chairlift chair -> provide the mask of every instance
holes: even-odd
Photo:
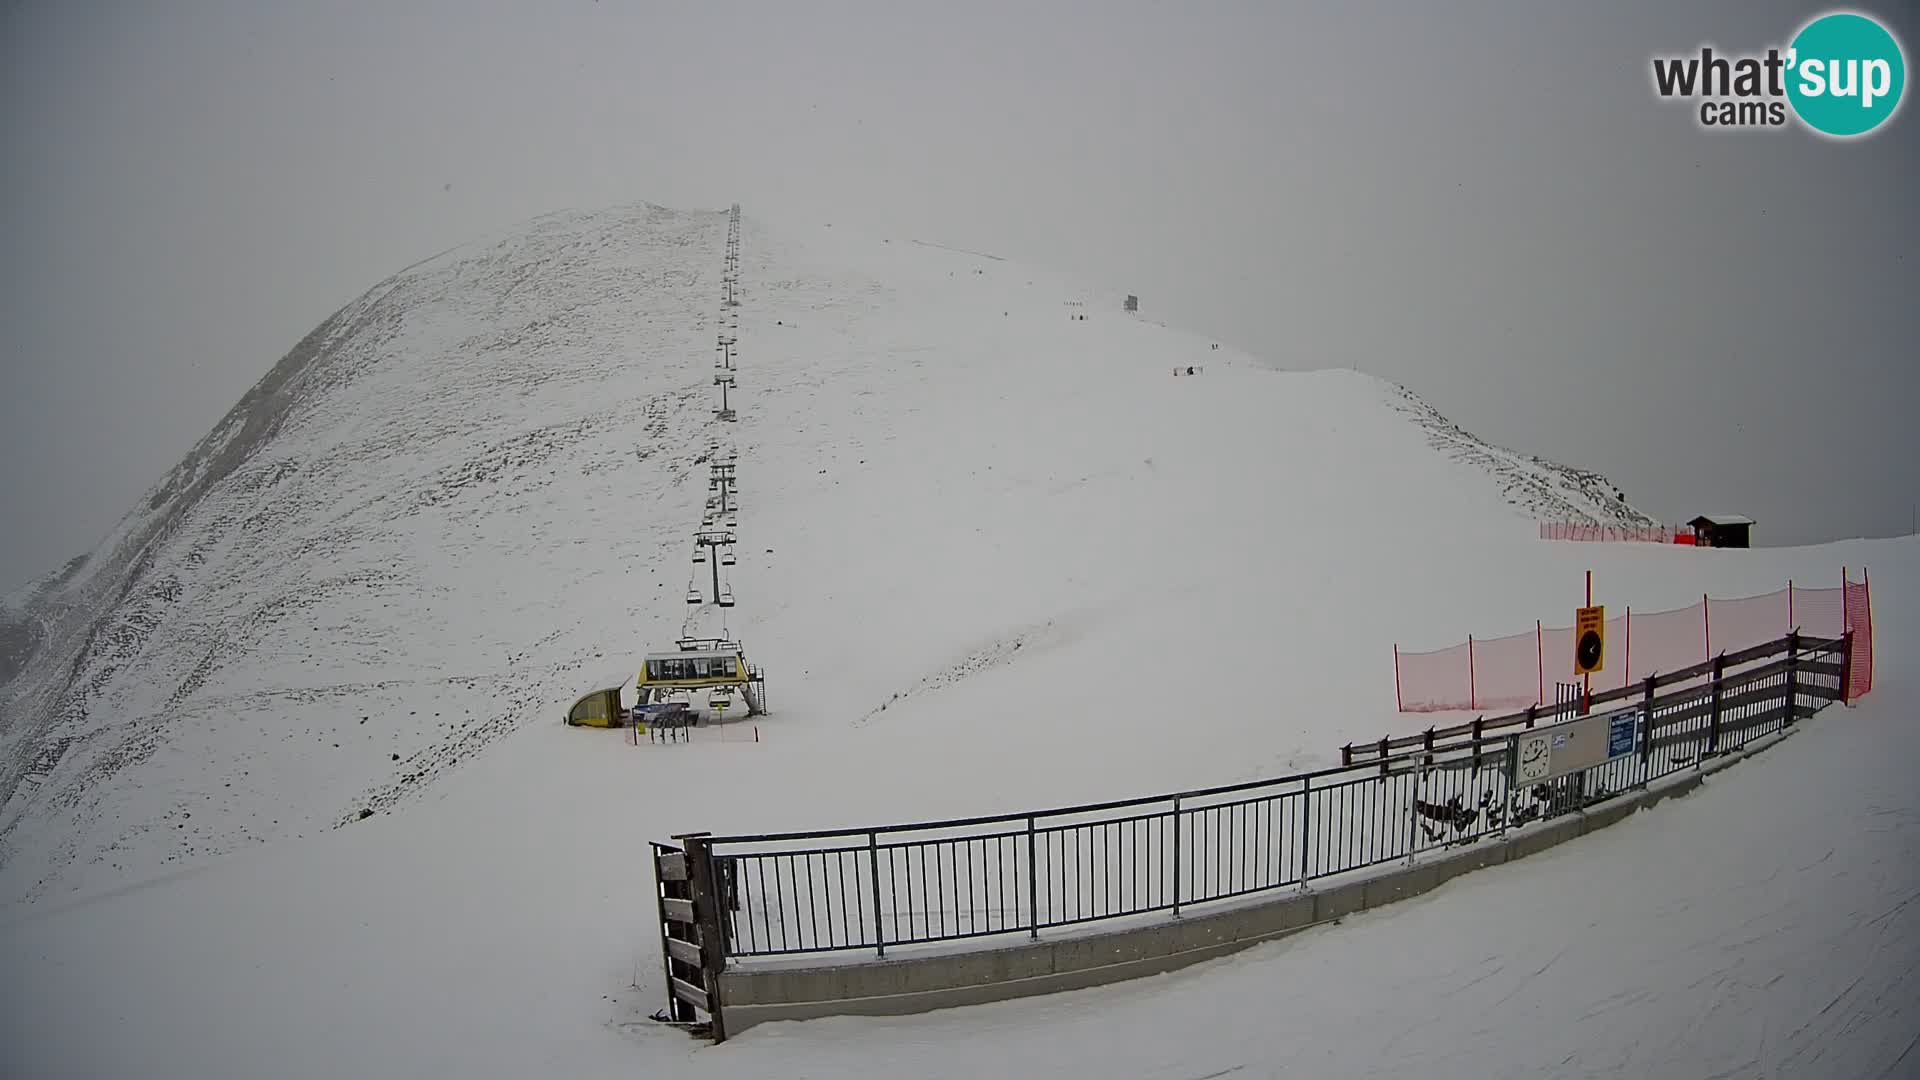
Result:
[[[704,564],[707,558],[704,545],[696,545],[692,561],[696,564]]]
[[[703,603],[702,594],[696,589],[690,589],[687,595],[687,603],[690,605],[699,605]]]
[[[731,547],[723,549],[720,559],[721,566],[731,566],[736,565],[736,557]]]
[[[718,603],[719,607],[728,608],[734,606],[734,598],[729,585],[719,594]]]

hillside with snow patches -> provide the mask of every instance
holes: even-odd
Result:
[[[721,307],[726,215],[640,206],[553,215],[405,269],[330,317],[292,350],[94,552],[13,595],[0,622],[0,953],[39,988],[14,1014],[25,1063],[168,1075],[617,1072],[634,1052],[667,1069],[692,1052],[681,1035],[643,1020],[661,1002],[642,841],[688,830],[757,831],[1000,812],[1249,779],[1337,761],[1338,744],[1419,726],[1394,712],[1391,653],[1567,617],[1590,567],[1601,600],[1649,609],[1838,578],[1840,565],[1874,564],[1883,709],[1902,686],[1914,545],[1896,541],[1735,552],[1537,542],[1536,519],[1645,522],[1604,478],[1480,443],[1403,389],[1351,371],[1282,371],[1224,345],[1123,314],[1116,291],[933,244],[745,222],[739,308]],[[771,716],[697,729],[690,746],[660,747],[558,723],[575,696],[687,632],[738,637],[767,674]],[[739,563],[725,570],[738,607],[687,606],[692,548],[714,447],[739,453]],[[56,1022],[64,1007],[97,998],[119,1011],[117,1035],[94,1043]],[[737,333],[737,422],[715,420],[715,339]],[[717,1058],[754,1073],[756,1030]],[[919,1030],[874,1020],[859,1033]]]
[[[335,314],[296,346],[80,567],[42,587],[13,624],[33,627],[32,653],[5,686],[0,875],[11,898],[118,880],[387,809],[516,727],[552,718],[591,677],[677,637],[709,446],[723,440],[742,455],[743,541],[732,627],[771,673],[780,735],[885,719],[898,728],[942,686],[1012,662],[1023,644],[1063,672],[1059,707],[1096,710],[1134,698],[1139,666],[1093,640],[1167,600],[1201,608],[1299,584],[1271,555],[1321,559],[1395,520],[1458,516],[1462,490],[1485,531],[1522,531],[1523,517],[1498,506],[1502,490],[1525,489],[1524,510],[1578,516],[1596,509],[1569,471],[1498,453],[1449,428],[1449,449],[1477,451],[1460,470],[1420,445],[1437,418],[1404,421],[1397,389],[1348,372],[1277,373],[1203,340],[1123,317],[1114,298],[990,258],[922,245],[746,236],[738,424],[722,425],[710,414],[725,216],[640,207],[553,217],[406,269]],[[1256,672],[1291,629],[1279,625],[1218,657]],[[1205,375],[1175,381],[1174,365],[1199,362]]]

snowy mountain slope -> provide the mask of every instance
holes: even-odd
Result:
[[[7,687],[4,836],[10,865],[25,845],[21,823],[50,813],[60,825],[36,843],[52,862],[104,859],[160,830],[167,855],[217,851],[329,818],[376,777],[403,770],[392,761],[461,727],[497,722],[521,655],[554,625],[567,597],[528,595],[531,621],[472,619],[474,602],[503,564],[542,550],[545,530],[557,528],[560,551],[592,530],[552,518],[539,496],[558,457],[577,475],[608,477],[634,459],[651,412],[690,426],[692,413],[666,408],[690,395],[692,379],[647,381],[641,374],[664,355],[700,354],[711,338],[709,291],[723,218],[643,208],[597,220],[545,218],[503,240],[410,268],[336,314],[292,351],[161,484],[62,599],[70,606],[29,669]],[[25,768],[52,747],[64,749],[48,782],[19,791]],[[636,332],[609,336],[597,320],[614,312]],[[626,528],[616,549],[648,541]],[[128,805],[135,786],[153,796]],[[304,754],[341,743],[341,754]]]
[[[30,609],[49,630],[0,700],[0,885],[10,899],[113,884],[209,855],[332,826],[402,802],[516,727],[553,718],[587,677],[679,636],[708,443],[728,438],[742,453],[743,540],[732,625],[771,673],[779,737],[864,729],[873,741],[971,739],[977,716],[1004,714],[1011,671],[1047,665],[1041,692],[1023,691],[1022,710],[1089,716],[1149,739],[1186,711],[1214,718],[1139,782],[1153,787],[1270,771],[1334,743],[1340,724],[1376,733],[1378,694],[1356,710],[1354,682],[1284,690],[1304,710],[1275,727],[1263,678],[1328,669],[1354,650],[1384,649],[1406,594],[1371,566],[1400,557],[1407,520],[1444,545],[1532,532],[1500,492],[1537,473],[1528,497],[1583,507],[1555,470],[1506,454],[1491,473],[1431,452],[1429,431],[1398,414],[1396,389],[1352,372],[1279,373],[1195,337],[1065,301],[1094,294],[1084,285],[950,248],[747,229],[737,424],[719,425],[709,413],[725,216],[638,207],[549,217],[397,273],[314,330],[161,484],[78,574]],[[999,799],[1052,798],[1047,754],[1082,754],[1089,722],[1026,726],[1032,764],[1007,770],[960,746]],[[1155,670],[1188,634],[1209,638],[1209,674]],[[1364,643],[1326,632],[1348,621],[1371,627]],[[1205,362],[1203,376],[1173,378],[1180,363]]]
[[[0,960],[10,972],[0,1071],[30,1075],[591,1075],[669,1070],[789,1074],[798,1061],[858,1074],[857,1049],[771,1035],[791,1059],[754,1049],[759,1031],[712,1054],[643,1018],[662,1004],[657,930],[631,914],[648,886],[640,842],[682,831],[821,827],[1022,809],[1231,781],[1328,761],[1341,741],[1405,728],[1393,711],[1391,641],[1449,641],[1475,626],[1519,625],[1575,605],[1588,567],[1601,600],[1660,607],[1875,567],[1883,672],[1911,654],[1915,545],[1886,542],[1736,552],[1535,543],[1532,522],[1481,464],[1438,453],[1396,388],[1350,372],[1280,373],[1194,337],[1092,307],[1077,321],[1062,304],[1097,292],[995,259],[831,230],[745,231],[736,424],[710,418],[724,216],[639,207],[552,217],[401,273],[329,322],[254,420],[237,415],[47,603],[65,604],[28,667],[1,691],[13,793],[0,820]],[[693,611],[697,629],[738,634],[769,673],[772,717],[697,730],[690,745],[627,746],[622,733],[562,728],[560,711],[595,678],[680,634],[710,443],[740,451],[740,562],[727,573],[741,606]],[[1419,995],[1382,998],[1383,1025],[1411,1030],[1444,1013]],[[950,1019],[901,1020],[883,1063]],[[1172,1044],[1184,1073],[1218,1070],[1197,1039]],[[1854,871],[1884,854],[1848,849]]]

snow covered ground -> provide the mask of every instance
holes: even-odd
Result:
[[[278,845],[90,902],[11,913],[0,929],[0,967],[9,972],[0,1071],[19,1076],[293,1077],[370,1076],[1086,1076],[1190,1080],[1234,1070],[1249,1076],[1900,1076],[1910,1069],[1920,1010],[1912,979],[1920,960],[1920,800],[1910,775],[1920,747],[1904,661],[1860,708],[1831,708],[1781,745],[1710,778],[1704,790],[1537,857],[1453,881],[1431,895],[1190,970],[1113,987],[914,1017],[763,1025],[717,1048],[642,1019],[662,1003],[650,916],[633,902],[648,883],[639,841],[666,830],[635,763],[656,753],[541,727],[510,738],[419,805],[301,843]],[[839,782],[823,761],[799,758],[785,787],[797,809]],[[1883,599],[1884,641],[1912,642],[1910,585]],[[707,746],[732,766],[771,747]]]
[[[736,425],[710,419],[725,216],[638,208],[550,218],[399,274],[321,328],[81,569],[31,600],[49,621],[22,673],[0,688],[9,798],[0,819],[0,968],[6,971],[0,1073],[37,1076],[786,1075],[1363,1075],[1421,1069],[1443,1075],[1750,1073],[1872,1075],[1915,1030],[1898,982],[1912,967],[1916,800],[1900,773],[1916,757],[1905,698],[1920,547],[1901,540],[1739,552],[1537,542],[1534,514],[1635,516],[1598,477],[1467,444],[1388,385],[1351,372],[1282,371],[1196,336],[1134,320],[1100,290],[988,257],[829,229],[745,230]],[[1840,565],[1872,566],[1880,660],[1875,694],[1683,800],[1531,862],[1462,879],[1427,898],[1203,968],[1123,987],[903,1020],[770,1025],[712,1050],[644,1019],[664,1002],[643,842],[683,831],[820,827],[1013,810],[1266,776],[1335,760],[1339,743],[1410,726],[1394,713],[1390,643],[1448,643],[1467,630],[1566,618],[1591,567],[1600,601],[1653,608],[1838,578]],[[740,450],[739,607],[697,611],[698,629],[737,634],[768,673],[773,716],[663,748],[557,722],[590,677],[679,636],[711,441]]]

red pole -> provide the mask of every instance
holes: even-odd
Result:
[[[1789,579],[1788,584],[1789,610],[1788,631],[1791,632],[1796,625],[1795,618],[1794,593],[1793,579]]]
[[[1473,646],[1473,636],[1469,635],[1468,643],[1469,647],[1470,702],[1470,708],[1477,708],[1477,679]]]
[[[1590,712],[1591,698],[1590,689],[1591,675],[1587,674],[1583,676],[1583,691],[1582,714]],[[1590,568],[1586,573],[1586,603],[1587,607],[1592,607],[1592,572]],[[1604,625],[1601,630],[1604,634]]]
[[[1401,683],[1400,665],[1396,641],[1393,648],[1396,697],[1396,712],[1404,712]]]

